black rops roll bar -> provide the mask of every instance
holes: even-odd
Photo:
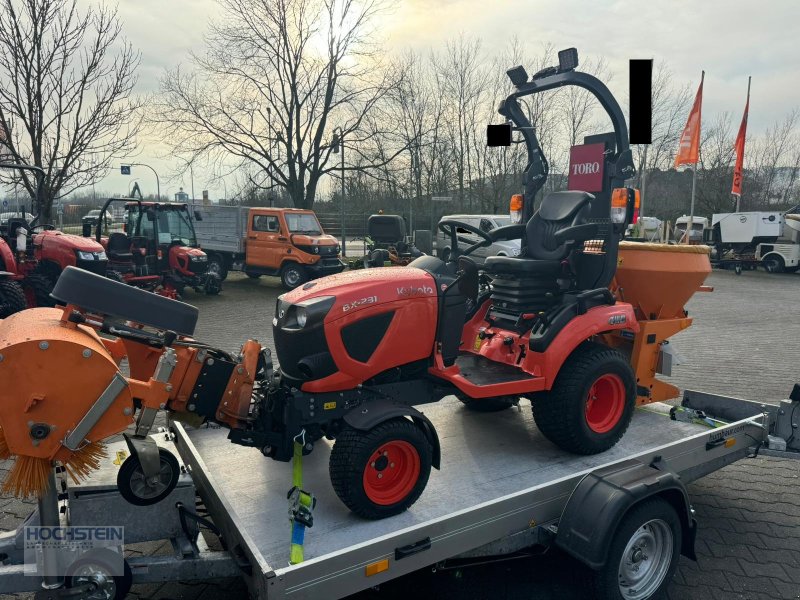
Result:
[[[526,201],[523,208],[523,224],[533,216],[533,199],[546,182],[549,172],[549,164],[541,149],[535,129],[520,106],[518,98],[566,86],[572,85],[584,88],[594,95],[611,119],[614,128],[615,148],[606,156],[605,181],[604,189],[609,190],[618,187],[623,187],[625,180],[634,177],[636,172],[629,145],[627,126],[621,108],[605,84],[593,76],[586,73],[571,70],[542,76],[515,86],[516,91],[510,95],[500,104],[498,112],[514,124],[523,137],[528,154],[528,163],[525,169],[523,181]]]
[[[122,202],[129,203],[135,201],[138,205],[139,216],[137,222],[136,229],[136,233],[130,231],[129,235],[134,235],[140,231],[142,214],[143,214],[142,207],[142,203],[141,199],[133,198],[109,198],[104,204],[98,217],[95,236],[97,242],[100,243],[101,239],[101,235],[108,208],[113,202]]]

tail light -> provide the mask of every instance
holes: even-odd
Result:
[[[511,222],[514,224],[521,224],[523,216],[524,199],[522,194],[516,194],[511,197],[509,207],[509,211]]]
[[[122,231],[127,233],[127,223],[123,223],[122,226]]]
[[[634,198],[633,211],[633,215],[631,221],[632,225],[638,223],[639,218],[640,206],[640,190],[636,189],[633,189]]]

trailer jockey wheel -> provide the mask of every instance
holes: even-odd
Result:
[[[578,347],[567,359],[562,367],[550,392],[541,394],[534,398],[532,404],[534,419],[539,430],[551,441],[565,450],[579,454],[594,454],[605,451],[617,443],[628,427],[635,407],[636,391],[635,377],[626,357],[618,351],[601,344],[588,342]]]
[[[66,587],[72,589],[86,587],[87,591],[73,597],[95,600],[112,600],[125,598],[131,588],[132,582],[132,571],[127,561],[120,555],[108,549],[103,548],[89,551],[69,566],[65,580]]]
[[[416,501],[426,486],[430,473],[432,457],[432,447],[424,432],[412,422],[404,418],[395,418],[379,424],[367,431],[358,431],[349,427],[338,433],[330,458],[329,468],[331,480],[336,494],[352,512],[369,519],[380,519],[401,513]]]
[[[606,600],[642,600],[659,597],[671,579],[677,567],[682,541],[682,527],[675,509],[663,498],[656,497],[644,501],[631,509],[625,515],[617,528],[608,550],[606,566],[601,570],[590,572],[589,582],[593,592],[590,597]]]
[[[122,463],[117,476],[117,484],[120,494],[130,503],[139,506],[144,506],[154,504],[166,498],[176,486],[180,475],[180,468],[177,460],[173,454],[164,448],[158,448],[160,464],[159,473],[152,479],[148,481],[145,476],[138,456],[132,454]]]

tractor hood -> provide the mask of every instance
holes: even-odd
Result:
[[[421,269],[410,267],[386,267],[364,270],[348,271],[328,276],[308,283],[279,297],[277,316],[290,305],[307,304],[322,304],[322,298],[333,300],[325,320],[329,321],[377,305],[413,298],[437,297],[436,284],[432,275]]]
[[[61,247],[83,252],[100,252],[104,250],[103,246],[99,244],[93,239],[71,234],[67,234],[60,231],[48,230],[36,234],[34,238],[35,245],[41,246],[46,248],[51,247]]]

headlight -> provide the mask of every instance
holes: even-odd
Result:
[[[199,260],[199,256],[194,255],[190,255],[190,257],[189,257],[192,262],[198,262]]]
[[[296,320],[300,328],[305,327],[308,319],[308,311],[304,308],[300,307],[297,309]]]
[[[280,299],[278,301],[275,318],[272,323],[276,325],[280,324],[282,328],[289,330],[297,330],[315,326],[322,322],[335,302],[335,296],[322,296],[314,298],[292,305]]]
[[[107,260],[107,255],[105,251],[101,251],[95,254],[97,260]]]
[[[83,260],[90,261],[95,260],[95,256],[93,252],[76,251],[78,258],[78,259]]]

